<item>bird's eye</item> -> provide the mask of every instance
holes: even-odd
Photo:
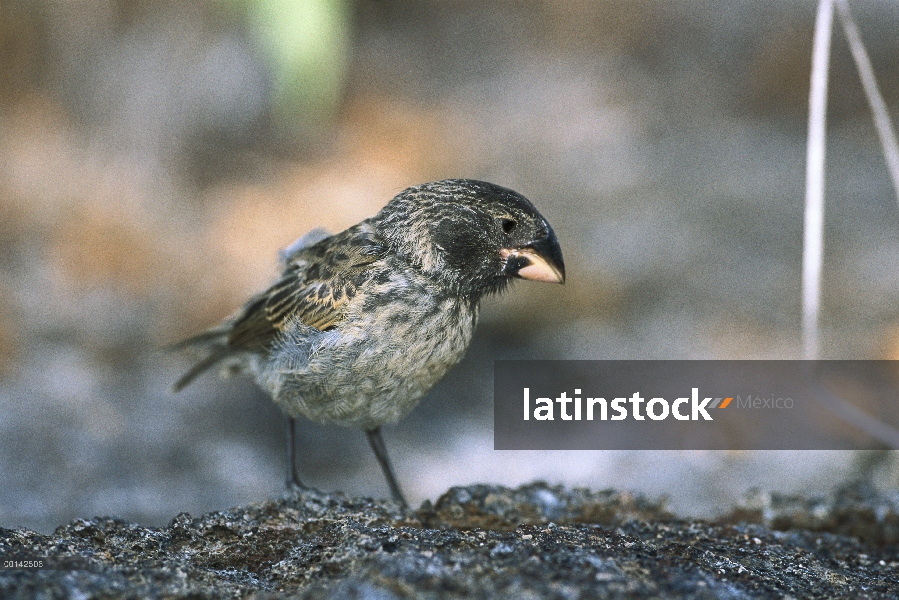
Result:
[[[517,226],[517,222],[515,220],[507,218],[501,218],[500,221],[500,225],[504,233],[508,234],[512,232],[515,228]]]

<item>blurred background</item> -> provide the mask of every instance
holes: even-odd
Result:
[[[209,374],[176,396],[168,388],[191,364],[161,348],[218,322],[277,276],[277,251],[317,225],[336,232],[373,214],[405,186],[448,177],[482,178],[517,190],[532,200],[554,226],[564,250],[569,280],[564,287],[521,282],[502,297],[489,299],[469,355],[405,421],[384,431],[400,479],[414,504],[456,485],[485,482],[514,485],[540,478],[556,483],[668,495],[671,507],[682,515],[707,515],[724,510],[750,488],[816,493],[863,475],[886,487],[898,483],[891,455],[829,452],[497,452],[492,449],[492,360],[511,358],[799,358],[800,266],[808,83],[815,1],[740,2],[683,0],[496,0],[0,0],[0,527],[24,526],[46,532],[76,517],[113,513],[144,524],[163,524],[182,511],[197,513],[268,498],[284,488],[284,418],[266,396],[246,379],[221,380]],[[824,358],[899,358],[899,211],[864,97],[841,30],[836,28],[830,76],[826,240],[822,333]],[[305,482],[323,489],[385,498],[387,487],[361,432],[302,424],[298,448]],[[899,119],[899,4],[888,0],[853,0],[852,4],[894,121]]]

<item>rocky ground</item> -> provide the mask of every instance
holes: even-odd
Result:
[[[415,511],[403,511],[393,503],[304,490],[287,494],[278,499],[196,517],[182,512],[165,528],[142,527],[111,516],[76,520],[47,536],[23,529],[0,529],[0,553],[5,560],[45,557],[54,569],[0,571],[0,594],[5,598],[187,598],[253,597],[258,598],[572,598],[607,597],[722,598],[775,597],[812,598],[899,598],[899,496],[885,495],[861,486],[845,488],[825,500],[757,494],[716,522],[678,519],[661,504],[615,491],[570,490],[536,483],[513,489],[491,486],[452,488],[433,504],[426,502]]]

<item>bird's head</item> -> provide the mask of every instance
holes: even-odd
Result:
[[[408,188],[391,200],[375,218],[379,232],[385,237],[394,252],[404,257],[427,275],[460,294],[476,298],[500,290],[514,277],[554,283],[564,283],[565,273],[561,249],[551,226],[526,198],[511,190],[489,183],[471,180],[444,180]]]

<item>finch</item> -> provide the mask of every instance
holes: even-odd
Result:
[[[297,241],[283,253],[284,272],[272,287],[250,299],[238,313],[218,326],[176,345],[198,350],[204,357],[173,386],[176,392],[212,366],[250,374],[288,416],[288,484],[300,486],[294,450],[294,424],[297,417],[365,430],[395,500],[406,506],[380,433],[382,424],[395,422],[407,415],[421,399],[463,357],[475,330],[481,298],[504,290],[514,278],[564,284],[565,274],[561,248],[549,223],[523,195],[481,180],[451,179],[411,187],[398,194],[377,215],[328,238],[319,229]]]

